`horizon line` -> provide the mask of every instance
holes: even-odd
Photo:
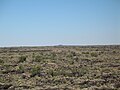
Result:
[[[12,45],[4,46],[0,46],[0,48],[6,48],[19,47],[48,47],[61,46],[119,46],[120,44],[55,44],[53,45]]]

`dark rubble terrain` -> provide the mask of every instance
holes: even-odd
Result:
[[[32,47],[18,47],[4,48],[0,48],[0,90],[120,90],[120,45],[109,45],[107,46],[60,46]]]

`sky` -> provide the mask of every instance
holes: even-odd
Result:
[[[60,45],[98,45],[119,44],[120,46],[120,0],[0,0],[0,47],[13,46],[43,46]]]

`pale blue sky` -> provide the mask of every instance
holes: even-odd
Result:
[[[35,45],[60,45],[58,44],[67,45],[76,45],[107,44],[120,44],[120,0],[0,0],[0,46],[12,46]]]

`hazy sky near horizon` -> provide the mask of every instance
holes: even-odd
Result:
[[[81,45],[102,44],[120,44],[120,0],[0,0],[0,46],[13,46],[34,45],[57,45],[61,44],[66,45]]]

